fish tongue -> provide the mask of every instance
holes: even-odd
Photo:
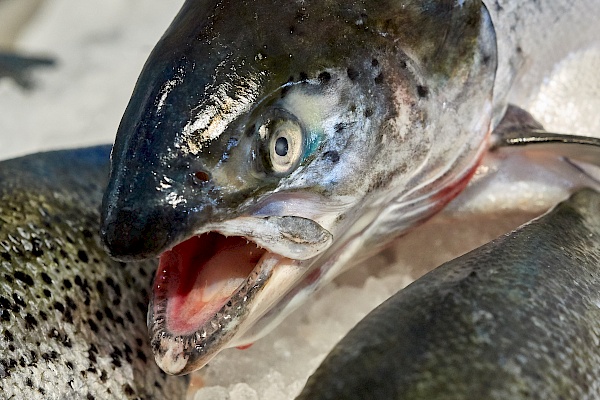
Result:
[[[186,240],[161,256],[155,286],[155,296],[166,295],[164,299],[158,299],[166,302],[166,317],[167,327],[173,334],[189,334],[194,332],[213,317],[228,300],[235,291],[246,279],[266,251],[242,237],[225,237],[216,233],[209,233]]]

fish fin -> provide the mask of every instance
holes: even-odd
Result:
[[[582,187],[600,188],[600,138],[547,132],[528,112],[512,105],[507,108],[505,116],[493,132],[490,151],[485,155],[473,178],[467,187],[443,212],[448,216],[454,218],[474,214],[530,213],[541,214]]]
[[[528,112],[510,104],[504,117],[493,133],[492,140],[492,151],[502,148],[522,148],[529,151],[535,151],[553,153],[559,156],[565,157],[577,162],[583,162],[600,166],[600,138],[580,135],[547,132],[540,123],[535,120]]]

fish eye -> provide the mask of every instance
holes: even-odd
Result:
[[[278,119],[270,121],[265,127],[261,129],[266,135],[265,139],[267,146],[266,156],[268,167],[274,174],[279,176],[291,173],[296,168],[300,161],[304,152],[304,136],[303,129],[297,121],[290,119]]]

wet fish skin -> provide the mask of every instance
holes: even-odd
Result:
[[[585,188],[546,215],[461,257],[442,265],[396,294],[363,319],[333,350],[309,380],[299,399],[565,399],[591,399],[600,397],[600,353],[597,348],[600,338],[600,210],[600,193]]]
[[[486,134],[488,118],[471,110],[490,108],[495,64],[494,32],[483,4],[471,0],[458,7],[454,1],[410,2],[314,1],[299,3],[263,1],[187,1],[148,59],[121,122],[114,145],[112,171],[103,206],[102,236],[110,255],[120,259],[142,259],[159,255],[207,224],[235,218],[274,192],[307,191],[323,195],[324,200],[343,196],[360,198],[385,187],[394,187],[395,180],[418,179],[413,174],[427,175],[430,169],[468,169]],[[307,133],[306,158],[301,161],[302,175],[278,176],[256,168],[262,156],[254,143],[257,133],[252,129],[275,117],[273,109],[288,113],[284,118],[298,119]],[[417,170],[425,158],[445,159],[446,145],[465,148],[465,155],[452,164]],[[455,112],[470,121],[469,134],[447,129],[455,122]],[[300,98],[295,102],[322,110],[301,113],[297,104],[284,104],[291,95]],[[390,167],[383,170],[374,169],[370,161],[377,156]],[[365,175],[364,180],[340,171],[343,165]],[[455,110],[447,111],[444,105],[460,98]],[[202,172],[209,178],[199,183],[192,174]],[[337,32],[334,37],[323,39],[322,31]],[[410,165],[398,153],[410,153]],[[302,216],[307,211],[294,209],[294,215]],[[327,155],[335,154],[334,163]]]
[[[124,266],[110,259],[101,247],[98,233],[100,201],[107,181],[110,145],[93,148],[42,153],[0,162],[0,392],[3,399],[125,399],[182,398],[187,386],[187,379],[167,377],[154,363],[147,337],[146,318],[147,292],[156,263],[152,261]]]
[[[112,154],[111,178],[103,202],[101,236],[109,254],[124,261],[166,255],[157,276],[149,321],[156,361],[168,374],[186,374],[205,365],[221,348],[245,345],[261,337],[304,300],[357,259],[373,253],[411,227],[433,215],[463,189],[485,150],[491,117],[494,75],[496,67],[495,36],[489,13],[481,1],[382,1],[340,0],[295,2],[263,0],[247,1],[188,0],[145,64],[119,128]],[[215,263],[203,270],[202,258],[216,259],[213,248],[201,238],[208,231],[221,242],[242,237],[266,250],[259,259],[247,264],[239,284],[225,287],[205,302],[198,295],[207,286],[203,276],[232,275],[236,266]],[[278,171],[274,167],[276,138],[280,134],[290,134],[290,166]],[[199,238],[196,246],[185,247],[199,257],[169,257],[179,243]],[[194,319],[181,318],[182,304]],[[194,285],[176,287],[188,279]],[[311,233],[299,227],[311,225]]]

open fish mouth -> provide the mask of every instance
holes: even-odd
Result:
[[[209,232],[190,238],[162,254],[155,278],[153,298],[149,310],[149,324],[156,360],[161,368],[172,375],[190,372],[209,361],[214,355],[212,349],[222,347],[217,343],[231,340],[248,311],[254,297],[271,275],[275,266],[282,261],[294,261],[260,247],[255,243],[239,236],[227,237],[215,232]]]
[[[172,374],[183,374],[191,372],[203,366],[222,348],[248,344],[241,336],[273,305],[268,301],[277,297],[272,295],[273,290],[282,294],[304,275],[303,260],[289,257],[294,255],[304,258],[318,254],[331,243],[331,237],[324,229],[318,236],[318,244],[304,238],[288,238],[296,247],[290,245],[285,248],[285,255],[270,249],[264,235],[257,239],[251,237],[225,234],[212,230],[191,237],[161,254],[153,286],[153,292],[148,314],[148,324],[156,361],[165,372]],[[260,296],[265,286],[269,286],[268,295]],[[261,219],[268,224],[268,219]]]

